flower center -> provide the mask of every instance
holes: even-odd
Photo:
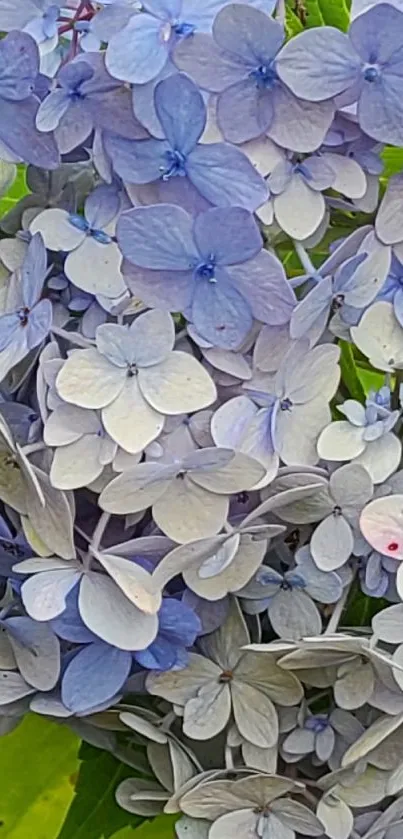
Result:
[[[376,66],[369,66],[365,68],[364,73],[364,77],[365,81],[372,83],[378,80],[378,79],[380,75],[379,68]]]
[[[328,726],[328,721],[327,717],[314,716],[307,719],[304,724],[304,728],[309,731],[312,731],[317,734],[325,730]]]
[[[268,64],[263,64],[259,66],[254,70],[250,73],[250,77],[255,81],[256,85],[259,89],[268,89],[272,88],[274,84],[277,79],[277,75],[272,62]]]
[[[185,156],[177,150],[170,150],[165,153],[166,165],[162,165],[160,168],[162,180],[167,181],[173,177],[179,176],[182,177],[186,176],[185,164],[186,160]]]
[[[216,283],[217,281],[215,274],[216,267],[214,259],[211,257],[208,262],[202,263],[196,267],[195,272],[196,278],[206,280],[211,283]]]
[[[292,409],[293,405],[292,401],[287,397],[286,397],[280,401],[280,410],[283,411],[289,411]]]
[[[192,24],[184,22],[178,22],[173,25],[173,30],[175,34],[179,37],[185,38],[188,37],[194,33],[196,27]]]
[[[28,307],[22,307],[22,308],[18,310],[18,316],[20,323],[21,327],[25,327],[28,325],[30,310]]]
[[[227,670],[222,672],[219,677],[219,682],[222,683],[227,683],[231,682],[233,678],[233,674],[232,671]]]
[[[94,228],[92,228],[86,219],[78,214],[69,214],[69,220],[70,224],[95,239],[98,243],[103,244],[108,244],[112,242],[112,238],[106,233],[102,230]]]

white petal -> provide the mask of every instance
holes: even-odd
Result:
[[[21,593],[23,602],[28,614],[35,620],[42,621],[48,621],[60,615],[65,609],[67,595],[80,578],[80,574],[74,566],[72,569],[47,571],[35,575],[23,583]]]
[[[234,839],[235,835],[239,839],[253,839],[257,836],[256,829],[258,819],[258,815],[251,809],[240,809],[235,812],[226,814],[215,821],[212,825],[209,834],[209,839]],[[241,807],[242,803],[241,800],[239,806]]]
[[[235,678],[231,684],[231,690],[235,722],[242,736],[252,744],[262,747],[270,747],[276,744],[278,737],[278,719],[274,705],[268,696],[246,683]]]
[[[324,796],[320,801],[317,808],[317,815],[324,825],[326,830],[326,835],[331,839],[349,839],[353,827],[354,819],[353,815],[349,807],[340,799],[335,795],[330,794]]]
[[[145,398],[155,410],[168,415],[173,415],[192,412],[205,408],[214,402],[216,398],[216,389],[213,381],[207,372],[195,358],[188,353],[176,351],[169,355],[167,359],[159,364],[152,367],[140,369],[138,374],[139,386]]]
[[[239,352],[235,352],[214,347],[202,349],[204,358],[215,368],[224,372],[231,376],[244,380],[249,380],[252,375],[250,366],[244,356]]]
[[[35,692],[35,688],[27,684],[23,678],[17,673],[6,671],[0,671],[0,706],[7,705],[16,701]]]
[[[351,328],[351,334],[355,344],[368,358],[373,366],[381,370],[390,371],[403,363],[403,330],[394,314],[393,305],[386,301],[380,301],[373,304],[364,314],[360,321],[359,325]]]
[[[191,566],[183,571],[183,577],[188,587],[198,595],[208,600],[215,601],[224,597],[229,593],[237,592],[245,586],[261,565],[267,548],[266,540],[254,541],[247,536],[242,536],[239,549],[229,565],[214,576],[207,578],[201,577],[199,569],[195,566]]]
[[[286,465],[302,465],[313,466],[320,460],[317,451],[317,440],[324,427],[328,425],[331,415],[327,402],[321,396],[303,405],[294,405],[290,411],[279,411],[276,420],[276,448],[279,455]]]
[[[355,458],[355,462],[361,464],[367,470],[375,484],[380,484],[396,471],[400,463],[402,450],[402,445],[395,433],[389,432],[378,440],[368,443],[364,452],[359,456]]]
[[[100,460],[100,455],[102,443],[102,439],[94,434],[86,434],[73,443],[57,448],[54,454],[50,474],[51,483],[55,488],[63,490],[71,490],[87,486],[97,479],[103,472],[104,467]]]
[[[190,652],[188,666],[183,670],[162,672],[154,671],[147,676],[146,683],[147,691],[152,695],[159,696],[176,705],[183,706],[191,699],[196,697],[201,687],[207,685],[211,685],[215,679],[216,683],[221,672],[220,668],[213,662],[203,656]]]
[[[193,482],[213,493],[222,494],[231,494],[254,488],[265,475],[265,468],[257,460],[238,451],[227,464],[220,468],[211,469],[211,471],[206,470],[196,470],[191,472],[191,478]]]
[[[14,651],[19,671],[29,684],[41,691],[48,691],[55,687],[60,674],[60,650],[59,641],[47,624],[33,624],[33,630],[31,634],[29,647],[19,641],[18,636],[14,637],[11,630],[9,634],[9,640]],[[16,618],[14,622],[12,618],[9,625],[19,621],[24,619]]]
[[[159,610],[161,603],[161,594],[155,585],[152,576],[141,566],[125,558],[106,553],[96,552],[95,556],[125,595],[139,609],[147,614],[154,614]]]
[[[374,673],[371,663],[359,664],[357,659],[357,665],[345,675],[337,680],[334,686],[334,695],[336,703],[341,708],[347,710],[354,710],[363,706],[370,698],[372,694],[374,686]]]
[[[359,164],[354,160],[344,156],[328,152],[321,157],[331,168],[334,172],[336,176],[335,180],[332,185],[333,189],[352,199],[360,199],[365,193],[367,184],[365,173]]]
[[[30,231],[33,236],[37,231],[41,233],[46,247],[53,251],[64,251],[68,252],[72,251],[76,248],[85,240],[86,234],[69,222],[69,215],[65,210],[53,208],[48,209],[36,216],[31,224]]]
[[[102,417],[105,429],[116,443],[132,455],[138,453],[158,437],[164,427],[165,417],[153,409],[145,399],[139,386],[139,382],[136,376],[125,378],[123,387],[116,399],[104,408],[102,412]]]
[[[183,729],[185,735],[196,740],[204,740],[212,738],[222,731],[228,722],[231,711],[231,696],[228,684],[218,682],[217,679],[200,688],[196,697],[189,700],[185,706]]]
[[[199,486],[185,476],[184,478],[179,477],[172,481],[168,491],[153,503],[153,516],[156,523],[164,533],[178,543],[182,543],[215,535],[225,523],[228,512],[229,502],[225,495],[218,496]]]
[[[270,620],[274,630],[279,637],[289,640],[299,640],[307,636],[320,634],[322,629],[322,623],[318,609],[309,595],[302,591],[289,591],[285,590],[277,593],[270,603],[268,611]]]
[[[45,425],[44,434],[44,440],[47,446],[63,446],[74,442],[80,438],[83,434],[96,433],[101,429],[101,424],[96,414],[90,411],[68,404],[62,404],[50,415]]]
[[[100,574],[91,573],[83,577],[80,587],[79,602],[79,610],[82,618],[87,627],[104,641],[123,650],[145,649],[155,639],[158,629],[158,619],[156,615],[147,615],[136,607],[123,593],[111,579]]]
[[[64,364],[57,377],[56,384],[59,395],[67,402],[86,408],[101,408],[109,404],[118,396],[126,380],[126,370],[114,365],[94,349],[79,350],[71,354]]]
[[[122,255],[116,243],[102,244],[98,242],[92,237],[88,236],[80,246],[68,255],[64,267],[66,275],[77,287],[91,294],[100,294],[110,298],[116,298],[125,292],[126,286],[120,270],[122,259]]]
[[[331,514],[319,524],[314,533],[311,540],[310,547],[313,559],[320,570],[327,571],[331,571],[341,567],[349,558],[353,550],[354,542],[353,534],[349,525],[342,515]]]
[[[283,193],[274,197],[274,210],[277,222],[284,232],[292,238],[299,240],[305,239],[312,235],[320,225],[325,213],[326,204],[323,195],[310,189],[299,175],[294,175],[289,185]]]
[[[74,559],[76,555],[74,540],[74,500],[63,492],[54,488],[46,474],[35,468],[35,473],[40,485],[42,499],[37,493],[29,492],[27,496],[27,512],[31,525],[40,539],[49,548],[49,554],[54,553],[64,559]]]
[[[325,460],[336,461],[346,461],[351,459],[357,457],[364,452],[367,444],[362,440],[364,429],[354,426],[349,421],[338,421],[330,423],[321,433],[317,445],[317,450],[320,458]]]
[[[248,434],[249,423],[255,416],[258,412],[258,407],[246,396],[238,396],[229,400],[222,405],[214,413],[211,422],[211,431],[215,444],[220,447],[226,447],[240,450]]]
[[[360,526],[362,534],[372,547],[380,553],[398,560],[403,560],[403,495],[396,494],[391,496],[381,497],[370,502],[361,513]]]
[[[109,483],[100,496],[99,503],[101,508],[111,513],[125,514],[138,512],[146,509],[151,506],[169,489],[174,477],[175,472],[166,468],[160,464],[148,462],[142,463],[123,473]]]

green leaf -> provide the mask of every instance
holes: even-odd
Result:
[[[327,25],[335,27],[343,31],[347,31],[350,21],[350,17],[347,3],[343,0],[287,0],[286,9],[286,25],[288,36],[294,36],[306,28],[310,28]]]
[[[26,184],[25,173],[26,166],[20,164],[17,168],[17,175],[12,186],[5,196],[0,201],[0,219],[15,206],[21,198],[29,192]]]
[[[0,790],[0,839],[54,839],[63,822],[64,817],[73,798],[75,774],[79,768],[78,754],[79,742],[75,735],[65,726],[50,722],[38,716],[28,715],[14,732],[0,739],[0,752],[2,767]]]
[[[133,769],[121,763],[108,753],[84,744],[80,752],[82,758],[75,789],[76,793],[62,828],[56,839],[108,839],[115,836],[116,832],[129,826],[133,828],[142,823],[143,819],[126,812],[117,805],[115,798],[115,792],[118,785],[122,780],[135,774]],[[128,830],[128,837],[132,831]],[[54,839],[50,836],[45,839]]]
[[[383,159],[385,166],[382,177],[388,179],[393,175],[403,170],[403,148],[387,147],[382,151],[381,158]]]
[[[357,372],[356,362],[354,358],[352,345],[346,342],[341,340],[339,344],[341,352],[340,360],[340,364],[342,381],[348,390],[350,397],[362,403],[365,401],[365,396],[364,389]]]
[[[113,839],[176,839],[176,835],[174,829],[174,825],[180,816],[172,816],[164,815],[156,818],[151,821],[148,820],[135,830],[130,828],[126,828],[113,835]]]

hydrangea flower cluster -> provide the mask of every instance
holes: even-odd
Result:
[[[403,145],[403,9],[400,3],[354,0],[348,32],[330,26],[309,28],[289,39],[283,3],[272,0],[102,0],[0,0],[0,127],[1,189],[6,193],[19,164],[26,164],[27,194],[0,221],[0,731],[9,732],[29,710],[60,721],[133,766],[138,751],[146,768],[119,786],[116,800],[129,811],[148,818],[160,812],[182,814],[175,828],[180,839],[284,839],[325,835],[331,839],[394,839],[402,834],[403,816],[403,424],[403,173],[382,179],[384,145]]]

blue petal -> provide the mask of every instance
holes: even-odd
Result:
[[[47,252],[41,234],[37,233],[32,238],[27,251],[21,270],[22,293],[25,306],[31,309],[38,300],[41,294],[46,275],[47,265]]]
[[[274,115],[273,96],[272,91],[264,88],[258,88],[252,78],[248,78],[233,85],[220,94],[217,103],[217,117],[218,125],[227,141],[238,144],[259,137],[269,129]]]
[[[8,314],[0,315],[0,352],[10,345],[16,335],[21,327],[20,324],[20,320],[17,313],[10,313]]]
[[[260,232],[252,214],[246,210],[236,206],[228,208],[214,208],[198,215],[194,225],[194,235],[196,244],[201,255],[207,260],[213,258],[216,264],[225,265],[231,265],[244,262],[258,254],[262,247],[262,240]]]
[[[54,130],[59,125],[60,121],[70,106],[70,94],[62,89],[57,89],[49,94],[43,101],[39,108],[36,120],[36,124],[39,130],[45,132]]]
[[[206,32],[210,32],[215,17],[222,8],[228,4],[228,0],[203,0],[202,4],[199,0],[183,0],[182,5],[181,19],[194,25],[198,31]],[[271,14],[276,5],[276,0],[249,0],[248,5],[252,7],[257,8],[269,15]]]
[[[59,155],[55,140],[52,134],[38,132],[35,122],[38,109],[38,101],[33,96],[23,101],[13,102],[2,99],[1,104],[0,139],[11,151],[26,162],[47,170],[57,168],[59,161]]]
[[[163,169],[168,165],[166,156],[170,148],[166,141],[154,139],[137,141],[130,140],[111,134],[106,134],[104,140],[105,149],[111,160],[115,171],[126,183],[145,184],[157,181],[161,176]]]
[[[358,105],[358,117],[360,126],[368,135],[381,142],[401,146],[403,142],[403,99],[402,95],[403,57],[403,44],[400,61],[396,61],[392,67],[384,69],[377,81],[373,83],[365,82]]]
[[[158,614],[159,620],[159,633],[171,641],[183,646],[192,646],[202,630],[201,620],[190,607],[174,598],[165,598],[160,609]]]
[[[173,21],[178,18],[181,12],[182,0],[145,0],[143,5],[147,12],[149,12],[162,20],[169,20]]]
[[[39,52],[34,40],[28,34],[16,31],[12,32],[0,41],[0,97],[8,100],[19,101],[26,99],[32,94],[39,70]]]
[[[376,6],[370,9],[364,14],[358,16],[351,24],[349,31],[349,38],[364,62],[373,65],[377,64],[384,65],[391,59],[393,65],[395,60],[394,53],[403,48],[403,14],[391,4],[379,1]]]
[[[214,38],[221,49],[238,56],[244,64],[254,69],[262,65],[269,65],[282,45],[284,38],[284,31],[282,26],[272,18],[257,9],[241,4],[227,4],[216,17],[213,27]]]
[[[28,349],[32,349],[39,345],[48,335],[52,325],[53,313],[51,301],[47,299],[43,299],[34,307],[29,316],[28,323],[26,328],[27,332],[27,345]]]
[[[77,586],[66,596],[66,607],[62,614],[49,622],[54,632],[61,638],[68,641],[76,643],[85,644],[95,642],[99,643],[99,639],[86,627],[81,618],[78,608],[78,601],[79,587]]]
[[[75,92],[83,84],[91,80],[94,76],[94,69],[89,62],[83,58],[80,60],[75,62],[67,63],[61,70],[58,76],[58,80],[61,85],[70,92]]]
[[[62,682],[62,700],[65,706],[75,713],[82,713],[113,698],[120,691],[130,672],[132,661],[131,654],[100,642],[89,645],[77,653],[68,665],[65,671]]]
[[[203,99],[197,87],[186,75],[176,74],[160,82],[155,89],[155,104],[156,112],[167,139],[172,149],[181,152],[185,157],[192,150],[200,138],[204,130],[206,122],[206,110]]]
[[[142,13],[133,16],[125,28],[111,38],[106,54],[106,65],[111,75],[118,79],[136,84],[147,83],[157,76],[164,66],[168,58],[169,50],[169,40],[164,39],[164,24],[159,20],[146,13]]]
[[[90,193],[86,199],[84,207],[85,217],[87,221],[92,229],[103,229],[113,221],[118,214],[120,207],[120,199],[119,194],[115,186],[102,184]]]
[[[117,227],[117,238],[123,254],[129,261],[138,266],[155,270],[182,271],[188,271],[199,258],[193,240],[193,220],[186,212],[179,207],[172,205],[162,204],[154,206],[137,208],[121,215]]]
[[[177,644],[173,643],[169,639],[159,635],[156,640],[145,650],[134,653],[135,660],[143,667],[147,669],[166,671],[174,668],[177,661],[177,657],[178,649]]]
[[[345,91],[359,81],[361,72],[361,62],[346,35],[333,27],[320,27],[305,31],[289,41],[280,52],[276,60],[276,69],[281,79],[291,90],[298,97],[314,102],[329,99]]]
[[[215,346],[225,349],[236,349],[243,343],[253,324],[253,318],[249,305],[243,296],[229,282],[223,269],[217,269],[215,281],[200,279],[196,281],[191,313],[192,321],[201,337],[210,342]]]
[[[185,39],[177,45],[173,54],[173,60],[178,68],[189,74],[194,81],[203,89],[218,93],[248,77],[249,72],[244,63],[240,61],[236,55],[223,52],[210,36],[197,33],[190,38]]]
[[[202,195],[213,204],[220,206],[240,206],[253,212],[266,201],[268,196],[268,191],[264,180],[243,152],[226,143],[199,145],[189,155],[186,164],[186,168],[189,178]]]

